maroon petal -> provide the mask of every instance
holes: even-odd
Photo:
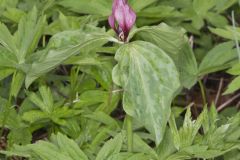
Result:
[[[110,15],[108,19],[108,20],[110,27],[116,31],[115,22],[114,16],[112,15]]]
[[[108,20],[111,27],[115,30],[118,35],[123,35],[125,40],[127,37],[136,20],[136,15],[135,13],[128,4],[127,1],[128,0],[114,0],[113,3],[112,11],[112,15],[110,16]],[[117,26],[115,25],[116,23],[117,25]]]
[[[114,17],[118,24],[121,29],[121,30],[126,31],[127,29],[125,25],[125,12],[124,14],[125,11],[124,6],[120,6],[116,7],[114,14]]]
[[[125,8],[125,24],[128,31],[130,31],[133,26],[135,23],[136,19],[136,15],[134,11],[128,6],[126,7]]]
[[[128,5],[126,0],[117,0],[119,1],[115,1],[116,5],[114,9],[114,10],[113,14],[115,19],[118,23],[119,24],[119,28],[126,34],[124,35],[128,35],[129,32],[133,26],[136,20],[136,16],[135,12],[131,9],[129,5]]]

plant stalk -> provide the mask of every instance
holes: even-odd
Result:
[[[204,107],[207,103],[205,90],[204,87],[204,86],[201,80],[198,80],[198,81],[201,91],[203,103]]]
[[[128,115],[126,115],[126,119],[127,131],[127,142],[128,146],[127,144],[128,148],[128,152],[133,152],[133,136],[132,121],[132,117]]]

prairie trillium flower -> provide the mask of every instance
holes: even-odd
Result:
[[[120,40],[125,41],[127,40],[128,35],[136,20],[136,15],[135,13],[128,4],[127,1],[128,0],[114,0],[112,10],[112,14],[113,15],[109,16],[108,21],[112,29],[117,33]]]

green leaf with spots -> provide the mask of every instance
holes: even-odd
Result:
[[[129,37],[129,41],[132,37],[142,40],[153,43],[167,53],[173,60],[180,74],[180,78],[181,84],[183,87],[190,88],[196,83],[198,76],[198,68],[195,56],[189,44],[189,42],[186,36],[185,37],[185,32],[183,29],[171,27],[163,23],[157,26],[147,26],[137,29],[130,33]]]
[[[163,137],[167,122],[169,118],[170,112],[170,105],[174,94],[180,85],[179,79],[179,75],[172,59],[162,50],[156,46],[148,42],[136,41],[131,43],[123,45],[117,52],[115,58],[118,62],[113,71],[113,81],[117,84],[124,88],[123,103],[124,109],[126,112],[137,120],[144,124],[150,133],[154,135],[156,140],[156,144],[160,143]]]

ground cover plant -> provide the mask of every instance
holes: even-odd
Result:
[[[240,53],[239,42],[240,38],[239,17],[240,1],[235,0],[59,0],[0,0],[0,135],[0,159],[13,160],[166,160],[208,160],[240,160],[240,115],[239,111],[240,101]]]

